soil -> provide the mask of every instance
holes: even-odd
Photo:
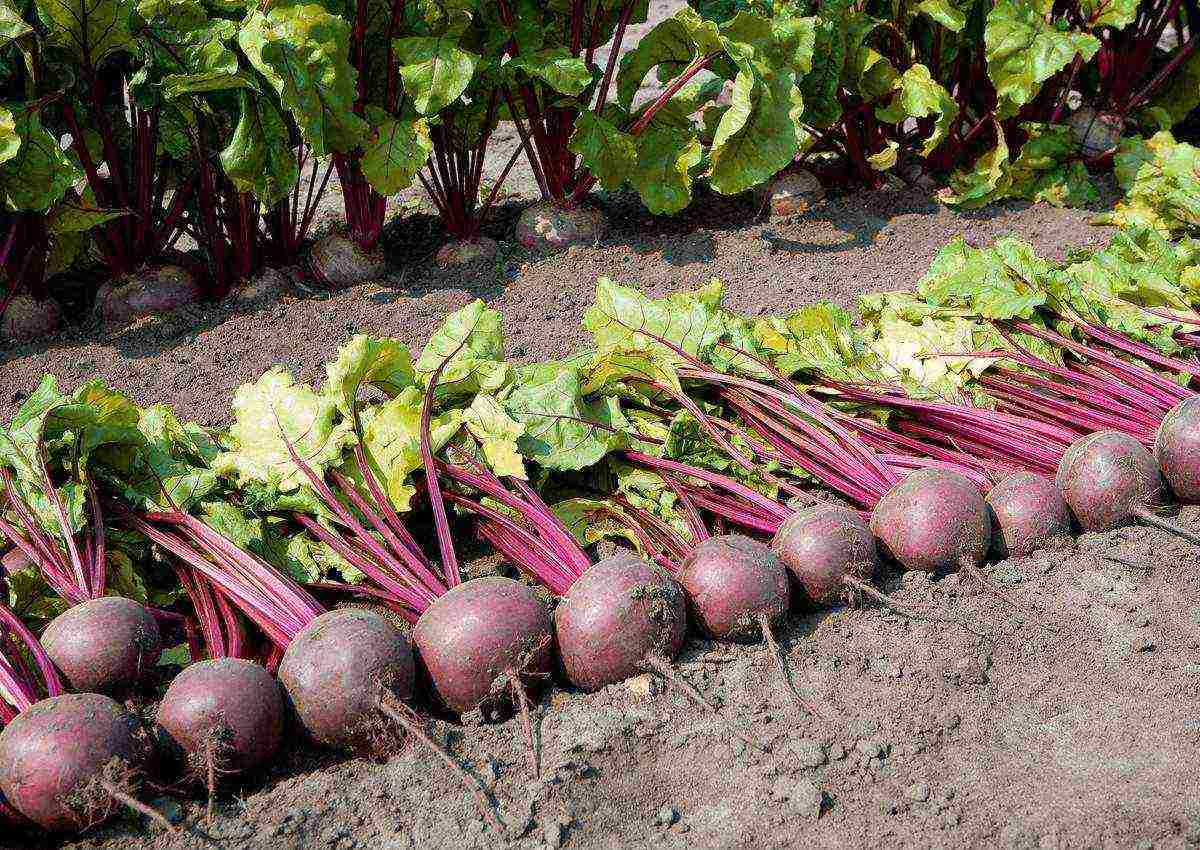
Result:
[[[767,750],[746,749],[715,720],[647,676],[586,695],[556,679],[541,695],[535,712],[544,775],[532,777],[517,718],[504,714],[455,722],[433,712],[428,725],[493,791],[508,834],[490,835],[455,776],[414,744],[381,763],[296,747],[267,773],[227,785],[208,829],[198,797],[147,788],[145,799],[211,837],[169,836],[129,818],[67,843],[0,835],[0,848],[302,848],[617,847],[1178,848],[1200,845],[1200,583],[1194,548],[1159,531],[1132,528],[1065,541],[1062,547],[989,567],[993,579],[1024,606],[1020,614],[967,581],[909,573],[884,576],[883,588],[909,603],[964,620],[968,629],[910,620],[873,607],[814,611],[799,604],[779,635],[798,685],[823,714],[812,718],[794,707],[762,645],[720,645],[692,636],[679,659],[681,673]],[[724,277],[730,306],[745,313],[784,311],[824,297],[849,306],[864,292],[912,287],[938,249],[955,234],[981,244],[1010,233],[1028,239],[1046,256],[1107,240],[1107,232],[1087,224],[1090,213],[1011,203],[967,215],[949,211],[915,188],[837,195],[791,221],[764,223],[761,198],[725,198],[702,193],[684,216],[656,220],[627,196],[601,196],[612,226],[599,245],[550,255],[529,253],[512,241],[514,219],[534,195],[523,163],[485,233],[501,243],[495,264],[439,271],[433,259],[444,238],[418,196],[409,192],[392,202],[398,216],[384,238],[392,269],[386,278],[338,292],[317,292],[295,269],[271,275],[227,304],[201,306],[115,330],[76,314],[68,331],[46,342],[0,352],[0,416],[7,417],[48,370],[66,387],[100,377],[143,403],[164,402],[205,425],[226,425],[234,389],[277,363],[311,382],[354,332],[396,336],[418,349],[444,313],[480,297],[505,315],[508,356],[520,361],[563,355],[584,342],[579,322],[600,274],[643,285],[656,295]],[[515,140],[497,138],[486,172],[503,168]],[[1200,509],[1187,508],[1178,521],[1200,531]],[[335,185],[323,213],[331,221],[340,202]],[[494,559],[474,562],[474,570],[495,569]],[[655,3],[656,18],[673,7]]]

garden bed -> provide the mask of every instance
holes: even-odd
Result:
[[[1193,548],[1158,531],[1133,528],[1084,537],[1064,547],[997,564],[992,573],[1018,602],[1042,607],[1041,621],[1018,622],[1004,605],[953,576],[935,582],[918,573],[893,574],[883,589],[910,603],[952,604],[984,637],[867,608],[793,615],[779,634],[799,685],[823,710],[817,719],[799,712],[776,684],[770,655],[760,646],[717,645],[693,636],[681,656],[683,673],[772,747],[764,755],[733,745],[723,728],[644,677],[586,695],[555,681],[534,710],[544,767],[541,781],[531,777],[517,718],[468,716],[465,723],[434,723],[460,758],[493,786],[513,846],[812,847],[1175,847],[1200,839],[1195,684],[1200,662],[1200,581]],[[909,287],[952,235],[983,243],[1014,232],[1048,255],[1108,238],[1082,213],[1009,203],[967,216],[946,211],[915,191],[883,191],[836,199],[793,221],[763,224],[754,203],[703,198],[690,216],[663,223],[618,198],[610,203],[615,228],[598,247],[539,257],[504,242],[498,264],[452,275],[436,272],[426,260],[438,246],[427,219],[409,215],[387,237],[395,269],[387,279],[332,294],[313,294],[288,284],[279,296],[191,311],[116,331],[90,327],[6,355],[0,389],[6,416],[46,370],[68,385],[98,375],[143,403],[162,401],[207,425],[225,425],[233,389],[277,363],[308,380],[354,331],[395,336],[418,348],[444,314],[478,296],[504,313],[509,356],[526,361],[574,350],[583,339],[579,320],[600,274],[645,285],[655,296],[722,276],[729,281],[728,305],[740,312],[780,311],[827,296],[848,306],[860,292]],[[378,848],[499,846],[449,772],[413,748],[382,763],[299,749],[271,771],[222,793],[210,835],[227,848]],[[159,836],[126,819],[66,847],[202,847],[197,838]],[[167,793],[153,802],[166,811],[202,806]],[[472,576],[499,569],[493,556],[470,562]],[[1200,529],[1200,511],[1188,507],[1178,521]],[[492,227],[501,236],[517,209],[511,205]]]

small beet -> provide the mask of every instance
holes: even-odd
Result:
[[[1167,412],[1159,426],[1154,453],[1160,470],[1172,492],[1178,501],[1191,504],[1200,503],[1200,396],[1194,396],[1179,403]]]
[[[790,598],[787,571],[768,546],[741,535],[731,534],[711,537],[695,546],[680,566],[679,577],[697,622],[706,634],[719,639],[751,639],[759,634],[764,621],[769,625],[787,614]]]
[[[413,694],[414,664],[410,642],[396,627],[378,614],[358,608],[345,608],[317,616],[288,646],[279,669],[279,679],[304,730],[316,741],[326,746],[376,752],[380,746],[378,711],[381,692],[388,692],[401,701],[408,701]]]
[[[1054,483],[1042,476],[1027,472],[1019,472],[1008,476],[991,488],[986,496],[986,503],[991,510],[994,528],[993,547],[997,556],[1001,558],[1026,556],[1044,546],[1054,538],[1069,534],[1071,530],[1071,512],[1062,494]]]
[[[72,690],[118,696],[126,695],[144,680],[145,676],[158,662],[162,652],[162,643],[158,624],[144,606],[127,598],[111,596],[87,601],[73,607],[53,620],[42,635],[41,641],[48,655],[65,677]]]
[[[421,617],[414,629],[413,639],[439,698],[452,710],[460,714],[474,710],[495,694],[498,685],[507,680],[511,686],[524,677],[545,678],[552,668],[552,622],[545,608],[530,587],[507,578],[487,577],[470,580],[451,589],[436,600]]]
[[[172,682],[158,708],[156,721],[194,767],[214,770],[219,773],[240,773],[261,767],[277,752],[282,742],[284,715],[283,694],[276,680],[260,665],[240,659],[224,658],[195,663],[184,669]]]
[[[554,613],[559,648],[568,679],[578,687],[589,691],[624,680],[645,671],[649,656],[670,660],[678,652],[686,633],[686,605],[683,593],[668,573],[629,552],[620,552],[595,564],[573,583]]]
[[[147,755],[146,739],[135,717],[107,696],[96,694],[67,694],[40,701],[22,713],[0,732],[0,791],[15,809],[38,826],[51,831],[79,831],[107,820],[124,800],[130,782]]]
[[[797,511],[781,525],[772,542],[772,550],[801,586],[810,600],[818,606],[832,606],[846,596],[852,585],[869,581],[880,564],[875,540],[867,524],[856,511],[834,505],[820,505]]]
[[[976,569],[985,559],[991,543],[991,524],[984,498],[975,485],[958,473],[928,467],[911,473],[883,497],[873,511],[870,528],[889,556],[907,569],[931,572],[949,571],[961,568]]]

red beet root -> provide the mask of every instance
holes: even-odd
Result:
[[[73,690],[121,696],[135,688],[158,662],[162,652],[161,637],[157,623],[145,607],[132,600],[121,597],[101,597],[75,606],[53,620],[42,635],[41,641],[49,657],[64,675]]]
[[[1107,531],[1134,520],[1161,528],[1199,545],[1200,538],[1156,516],[1149,508],[1166,500],[1166,492],[1157,464],[1149,451],[1133,437],[1118,431],[1100,431],[1079,439],[1068,448],[1058,467],[1056,483],[1084,531]]]
[[[226,658],[195,663],[184,669],[170,685],[158,709],[156,721],[194,767],[203,769],[202,778],[211,770],[222,774],[246,772],[261,767],[277,752],[282,741],[284,714],[283,696],[277,681],[261,665],[238,659]]]
[[[628,552],[614,555],[594,565],[574,582],[554,613],[558,643],[568,679],[578,687],[588,691],[629,678],[647,670],[647,658],[669,660],[678,652],[686,634],[686,605],[682,591],[667,572]]]
[[[1160,470],[1172,492],[1181,503],[1200,503],[1200,396],[1194,396],[1179,403],[1165,415],[1159,427],[1155,448],[1155,454]]]
[[[991,541],[991,523],[983,496],[975,485],[957,473],[935,469],[924,469],[912,473],[885,495],[875,508],[871,520],[871,530],[889,555],[907,569],[934,572],[948,571],[963,568],[975,571],[986,557]]]
[[[135,717],[107,696],[95,694],[69,694],[40,701],[18,716],[0,734],[0,790],[16,810],[36,824],[50,831],[82,830],[108,819],[118,806],[130,801],[130,782],[147,754],[147,744]]]
[[[552,623],[543,605],[528,586],[506,578],[490,577],[471,580],[453,588],[433,602],[417,623],[412,636],[423,663],[428,670],[436,693],[449,708],[460,714],[476,709],[496,693],[497,686],[505,682],[517,691],[522,678],[545,678],[551,672],[552,652]]]
[[[817,606],[835,605],[850,592],[871,579],[880,563],[875,541],[868,526],[856,511],[833,505],[822,505],[798,511],[782,524],[772,541],[772,550],[801,586],[809,599]]]
[[[1027,472],[1020,472],[1010,475],[991,488],[986,497],[986,502],[992,513],[994,529],[993,548],[997,556],[1001,558],[1025,556],[1044,546],[1054,538],[1069,534],[1071,530],[1071,516],[1069,507],[1055,484],[1042,476]]]
[[[288,646],[279,669],[279,679],[304,730],[316,741],[326,746],[376,752],[385,742],[381,736],[378,707],[381,693],[386,691],[401,701],[409,701],[413,692],[414,666],[411,648],[406,637],[382,616],[362,609],[350,608],[328,612],[314,619]]]
[[[759,634],[764,622],[769,625],[785,615],[789,606],[790,592],[785,568],[766,545],[740,535],[722,535],[709,538],[696,546],[680,566],[679,579],[688,597],[695,618],[705,633],[718,639],[751,639]]]

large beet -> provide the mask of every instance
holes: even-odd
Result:
[[[0,790],[15,809],[41,827],[53,831],[81,830],[106,820],[120,804],[112,791],[122,792],[120,785],[128,782],[147,755],[147,744],[135,717],[110,698],[96,694],[68,694],[40,701],[16,717],[0,734]]]
[[[790,595],[786,569],[766,545],[741,535],[731,534],[712,537],[695,546],[680,566],[678,578],[688,597],[691,609],[701,629],[710,636],[722,639],[752,639],[760,634],[764,622],[769,624],[785,615],[789,607]]]
[[[225,658],[195,663],[184,669],[172,682],[158,708],[156,721],[200,777],[249,771],[261,767],[277,752],[282,742],[284,719],[283,694],[276,680],[260,665],[240,659]]]
[[[1166,496],[1159,470],[1151,453],[1134,438],[1120,431],[1099,431],[1079,439],[1068,448],[1060,462],[1056,479],[1057,485],[1084,531],[1104,531],[1123,525],[1153,504],[1161,503]]]
[[[686,633],[686,605],[683,593],[668,573],[629,552],[622,552],[598,562],[574,582],[553,614],[560,652],[568,679],[578,687],[590,691],[631,677],[647,670],[649,660],[671,659],[678,652]]]
[[[381,278],[387,273],[387,263],[383,251],[377,247],[368,251],[364,250],[351,239],[341,233],[331,232],[320,239],[312,246],[309,258],[309,267],[316,279],[329,288],[338,289]]]
[[[571,246],[586,246],[595,245],[603,235],[606,228],[605,216],[600,210],[587,206],[564,208],[549,202],[540,202],[525,209],[518,219],[516,230],[517,241],[526,248],[545,251],[559,250]]]
[[[1155,454],[1160,470],[1176,499],[1184,503],[1200,503],[1200,396],[1194,396],[1179,403],[1166,414],[1160,424],[1156,440]]]
[[[552,624],[548,613],[530,587],[503,577],[485,577],[464,582],[437,599],[420,618],[414,629],[413,638],[422,662],[428,671],[436,694],[449,708],[458,713],[469,712],[479,707],[507,683],[515,689],[522,678],[545,678],[552,669]]]
[[[183,267],[174,265],[159,265],[146,268],[137,273],[114,283],[106,283],[98,290],[96,298],[96,310],[105,322],[120,324],[144,317],[157,316],[174,311],[197,302],[203,296],[203,290],[193,274]]]
[[[102,597],[76,605],[53,620],[42,635],[41,642],[48,655],[65,677],[73,690],[121,696],[134,689],[157,664],[162,652],[162,642],[158,624],[143,605],[122,597]]]
[[[835,604],[859,585],[870,580],[880,564],[875,540],[867,524],[857,512],[837,505],[820,505],[798,511],[781,525],[772,542],[772,550],[801,586],[809,599],[816,605],[826,606]]]
[[[327,746],[372,751],[381,747],[379,715],[380,696],[385,690],[402,702],[411,699],[414,680],[414,663],[409,641],[394,625],[376,613],[355,607],[328,612],[316,618],[288,646],[279,669],[278,676],[303,729],[316,741]]]
[[[984,561],[991,544],[991,522],[983,496],[975,485],[966,478],[954,472],[930,468],[913,472],[886,494],[873,511],[870,528],[888,555],[907,569],[931,572],[949,571],[961,568],[976,569]]]
[[[1071,532],[1071,517],[1070,510],[1062,494],[1054,483],[1043,477],[1029,472],[1017,472],[1006,477],[990,489],[985,500],[992,513],[994,528],[993,547],[997,556],[1001,558],[1026,556],[1054,540]]]

